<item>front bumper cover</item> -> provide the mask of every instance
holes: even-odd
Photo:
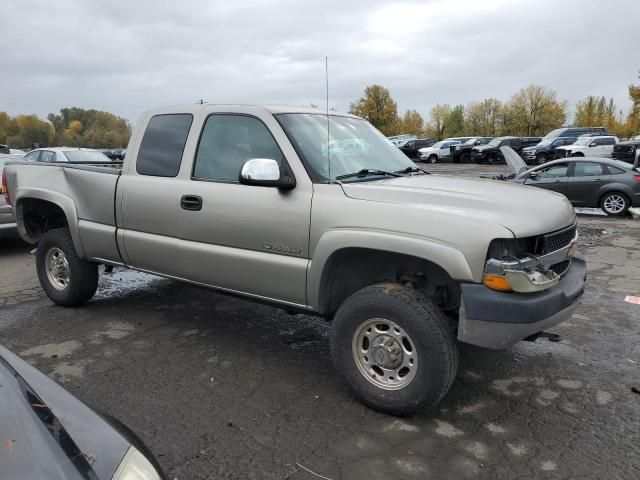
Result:
[[[570,317],[577,306],[584,291],[586,275],[586,262],[579,255],[572,258],[571,266],[558,284],[541,292],[521,294],[513,292],[500,292],[492,290],[481,284],[461,284],[462,298],[459,318],[458,333],[458,341],[492,349],[501,349],[506,348],[531,335],[558,324]]]

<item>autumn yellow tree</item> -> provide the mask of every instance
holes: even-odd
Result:
[[[489,98],[482,101],[468,105],[465,111],[465,133],[469,135],[490,136],[495,136],[499,134],[501,127],[502,120],[501,113],[503,106],[500,100],[493,98]]]
[[[69,123],[68,127],[64,130],[64,134],[65,144],[71,146],[82,146],[82,136],[83,126],[81,121],[77,120],[74,120]]]
[[[350,104],[350,113],[357,115],[367,120],[387,136],[397,134],[400,122],[397,109],[397,104],[392,98],[388,89],[382,86],[374,84],[366,87],[363,96],[357,101]]]
[[[415,110],[407,110],[403,116],[400,125],[401,125],[400,129],[401,133],[410,134],[415,135],[419,137],[423,135],[424,131],[424,122],[423,118],[420,113]]]
[[[437,104],[430,110],[430,119],[427,126],[427,130],[428,134],[439,140],[444,138],[444,133],[450,117],[452,109],[449,104]]]
[[[567,102],[558,100],[556,91],[539,85],[529,85],[512,96],[506,106],[505,115],[507,124],[514,135],[530,136],[543,135],[552,129],[560,127],[565,123],[567,116]]]

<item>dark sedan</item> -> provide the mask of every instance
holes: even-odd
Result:
[[[574,206],[579,207],[601,208],[607,215],[622,215],[631,207],[640,206],[640,170],[625,162],[600,158],[581,157],[570,159],[556,160],[528,170],[516,174],[510,181],[546,189],[564,194]]]
[[[416,158],[418,155],[418,149],[432,146],[435,142],[435,140],[430,138],[411,140],[399,147],[402,152],[410,158]]]
[[[152,456],[137,437],[117,420],[100,416],[43,374],[0,345],[0,449],[0,479],[39,480],[158,480],[165,478]]]

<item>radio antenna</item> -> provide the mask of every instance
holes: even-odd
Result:
[[[327,131],[327,149],[328,169],[328,173],[329,181],[331,184],[331,170],[330,147],[330,133],[329,128],[330,128],[329,105],[329,90],[328,67],[328,56],[325,56],[325,77],[326,99],[326,109]]]

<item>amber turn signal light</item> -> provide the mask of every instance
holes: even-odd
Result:
[[[508,292],[512,290],[511,286],[508,280],[505,276],[501,275],[489,274],[484,274],[483,279],[483,284],[488,287],[495,290]]]

